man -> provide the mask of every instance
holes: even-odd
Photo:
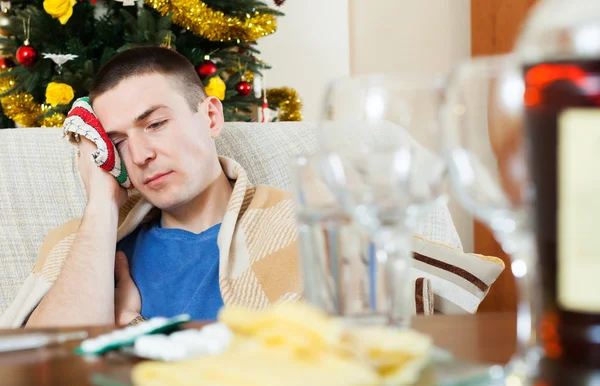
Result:
[[[296,252],[292,204],[286,192],[263,186],[251,187],[244,170],[232,160],[218,157],[214,141],[222,130],[224,123],[222,104],[217,98],[206,95],[201,81],[189,60],[169,49],[157,47],[141,47],[127,50],[115,56],[98,72],[90,94],[90,101],[95,113],[118,150],[137,193],[130,195],[118,184],[114,177],[97,167],[90,158],[95,146],[87,139],[81,139],[78,166],[89,199],[81,221],[67,223],[49,235],[42,250],[55,251],[60,242],[70,244],[59,273],[51,289],[35,289],[19,297],[42,298],[26,322],[28,327],[104,324],[126,324],[144,317],[165,316],[188,313],[195,319],[214,319],[224,302],[259,308],[284,300],[294,300],[302,295]],[[17,313],[27,319],[29,298]],[[49,257],[42,254],[37,264],[43,264]],[[77,236],[68,240],[75,228]]]

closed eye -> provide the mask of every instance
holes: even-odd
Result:
[[[116,139],[118,140],[113,140],[113,142],[116,148],[120,151],[121,148],[125,141],[125,139]]]
[[[167,121],[168,120],[162,120],[164,121],[159,121],[151,124],[147,127],[150,129],[157,129],[164,125]]]

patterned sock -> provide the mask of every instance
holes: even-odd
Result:
[[[121,159],[115,146],[106,133],[97,117],[94,113],[87,97],[83,97],[75,101],[65,120],[63,127],[63,133],[70,136],[72,140],[79,142],[78,136],[82,136],[93,142],[96,145],[97,149],[92,155],[94,161],[100,168],[108,172],[116,178],[120,185],[127,189],[132,189],[133,187],[129,178],[123,162]]]

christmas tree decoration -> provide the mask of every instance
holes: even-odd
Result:
[[[282,6],[285,2],[285,0],[274,0],[274,2],[278,7]]]
[[[206,94],[209,96],[213,96],[223,101],[225,98],[226,85],[224,81],[218,76],[214,76],[209,79],[208,83],[205,87]]]
[[[5,57],[1,57],[0,60],[0,70],[5,70],[11,68],[15,66],[15,63],[9,58]]]
[[[264,95],[263,94],[263,84],[264,80],[263,76],[262,76],[258,74],[254,75],[253,73],[252,79],[253,85],[253,89],[255,98],[259,98]]]
[[[0,103],[5,114],[8,118],[24,127],[57,127],[63,124],[65,116],[59,113],[53,113],[49,114],[49,106],[41,105],[35,102],[34,98],[31,94],[24,92],[15,92],[0,98]],[[4,94],[14,88],[15,83],[13,79],[8,76],[0,77],[0,94]]]
[[[67,54],[60,54],[44,53],[42,54],[44,59],[51,59],[57,66],[57,70],[58,74],[62,74],[62,65],[69,61],[77,58],[78,56],[77,55]]]
[[[240,96],[246,97],[247,96],[252,92],[252,85],[248,82],[244,80],[242,80],[236,84],[236,90]]]
[[[264,87],[257,90],[252,86],[255,76],[263,75],[271,67],[259,59],[256,40],[276,31],[276,19],[283,15],[273,4],[258,0],[156,0],[132,0],[138,9],[127,9],[122,1],[105,0],[99,8],[94,6],[94,0],[51,0],[4,2],[0,1],[0,11],[10,13],[9,23],[22,19],[24,24],[23,30],[14,25],[8,26],[12,36],[0,40],[0,129],[17,125],[28,127],[58,126],[62,124],[74,97],[89,95],[93,78],[101,67],[116,54],[130,47],[143,46],[162,46],[178,52],[194,64],[208,92],[221,100],[226,121],[255,121],[257,111],[264,103]]]
[[[260,112],[260,120],[258,120],[262,123],[266,123],[271,122],[271,111],[269,107],[268,101],[265,96],[265,98],[263,98],[263,103]]]
[[[24,66],[30,66],[34,64],[37,60],[37,53],[36,49],[28,45],[23,46],[19,47],[16,53],[16,58],[18,62]]]
[[[211,76],[217,72],[217,67],[215,63],[210,60],[206,60],[196,67],[196,70],[202,80],[203,80]]]
[[[36,115],[40,114],[39,105],[35,103],[33,96],[29,94],[19,92],[3,98],[1,101],[3,110],[7,112],[7,116],[14,121],[25,127],[35,127],[37,124]]]
[[[44,0],[43,5],[44,10],[51,16],[56,19],[58,19],[61,24],[66,24],[73,14],[73,7],[77,1],[75,0]]]
[[[25,18],[23,21],[23,26],[25,39],[24,41],[24,45],[18,48],[16,52],[16,58],[18,62],[24,66],[30,66],[34,64],[37,60],[37,50],[30,46],[29,38],[30,34],[30,19],[28,19],[26,24]]]
[[[52,82],[47,85],[45,96],[46,98],[46,103],[51,105],[53,107],[60,105],[65,105],[70,103],[74,98],[74,91],[72,87],[68,84],[55,82]]]
[[[241,77],[246,81],[252,83],[254,79],[254,75],[255,76],[253,72],[249,70],[245,70],[244,75]]]
[[[262,105],[258,112],[259,123],[260,122],[264,123],[271,122],[272,119],[266,92],[267,91],[266,84],[266,78],[264,75],[256,74],[253,80],[254,95],[257,99],[262,97]]]
[[[211,9],[206,3],[196,0],[145,0],[146,4],[150,6],[164,16],[173,13],[173,22],[208,40],[216,42],[227,42],[231,41],[250,42],[271,34],[276,31],[276,20],[274,15],[255,11],[251,14],[247,13],[245,19],[225,14],[223,12]]]
[[[301,111],[302,107],[302,102],[296,91],[290,88],[284,87],[279,88],[267,89],[267,98],[270,102],[271,106],[276,106],[279,111],[278,119],[281,121],[302,121],[302,115]]]
[[[0,12],[0,35],[6,37],[10,37],[11,35],[10,31],[11,23],[11,16],[12,16],[9,10],[10,9],[2,9]]]
[[[236,90],[239,96],[246,97],[252,92],[252,86],[247,80],[246,82],[245,76],[248,72],[245,65],[243,69],[242,68],[239,58],[238,59],[238,69],[237,67],[238,74],[241,74],[240,80],[236,85]]]
[[[171,35],[172,34],[168,33],[163,41],[160,45],[162,47],[169,48],[167,49],[172,49],[171,44]]]

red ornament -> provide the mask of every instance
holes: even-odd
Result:
[[[14,62],[9,58],[5,57],[1,58],[0,59],[0,69],[5,70],[11,68],[15,66]]]
[[[285,0],[274,0],[274,3],[278,6],[282,6],[284,4]]]
[[[241,81],[236,85],[236,89],[239,95],[246,97],[246,96],[250,95],[251,91],[252,91],[252,87],[250,83],[245,81]]]
[[[37,60],[37,56],[38,54],[36,49],[28,45],[24,45],[19,48],[16,53],[16,58],[18,62],[24,66],[30,66],[34,64]]]
[[[201,79],[205,79],[210,76],[216,73],[217,71],[217,67],[215,63],[210,60],[206,60],[196,67],[196,70],[199,75]]]

